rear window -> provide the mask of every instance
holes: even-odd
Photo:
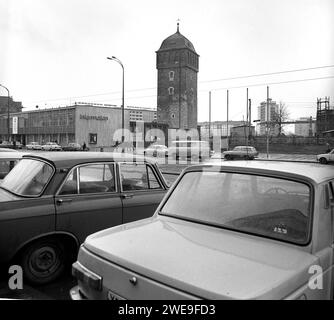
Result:
[[[45,162],[39,160],[31,159],[22,159],[9,173],[2,182],[1,187],[2,188],[11,192],[18,195],[25,196],[37,196],[41,194],[52,176],[54,171],[53,167]]]
[[[311,217],[311,191],[309,186],[304,183],[272,177],[247,174],[220,172],[188,172],[182,178],[162,208],[160,214],[217,226],[235,230],[240,232],[253,234],[299,244],[304,244],[308,241]]]

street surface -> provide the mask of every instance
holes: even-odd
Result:
[[[51,284],[38,287],[32,287],[26,284],[23,285],[23,290],[11,291],[8,286],[8,281],[11,275],[8,274],[8,270],[0,269],[0,298],[19,299],[24,299],[63,300],[70,299],[69,294],[69,290],[76,285],[76,281],[70,276],[71,272],[69,269],[62,278]],[[166,160],[163,158],[152,158],[158,161],[160,168],[165,175],[166,179],[171,183],[177,178],[177,174],[190,164],[185,161],[178,161],[174,164],[166,164]],[[315,162],[315,155],[291,154],[270,154],[268,160],[306,161]],[[261,153],[258,159],[267,159],[267,154]]]

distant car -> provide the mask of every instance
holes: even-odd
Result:
[[[322,154],[317,155],[317,161],[318,161],[322,164],[326,164],[330,162],[334,162],[334,150],[333,148],[330,152]]]
[[[56,143],[54,142],[49,142],[41,146],[42,148],[42,150],[47,151],[61,151],[62,149],[62,147]]]
[[[13,141],[9,142],[8,141],[4,141],[0,144],[0,148],[18,149],[22,149],[23,146],[20,141],[15,141],[15,144]]]
[[[222,158],[227,159],[225,160],[242,159],[253,160],[254,158],[258,156],[258,152],[254,147],[250,146],[235,146],[233,150],[225,151],[222,154]]]
[[[57,278],[63,272],[66,265],[76,257],[79,246],[89,234],[110,227],[152,216],[156,208],[167,191],[168,187],[156,163],[141,156],[103,152],[42,152],[23,156],[23,158],[2,181],[0,188],[0,265],[18,263],[22,266],[25,279],[31,283],[40,284],[49,282]]]
[[[144,150],[144,155],[148,156],[159,157],[167,157],[168,155],[168,149],[165,145],[153,144]]]
[[[222,161],[211,164],[191,166],[185,169],[158,207],[153,217],[102,231],[89,236],[80,248],[77,261],[72,268],[72,274],[78,279],[78,286],[70,291],[72,299],[183,300],[193,299],[224,300],[286,299],[291,300],[333,299],[334,254],[333,247],[334,170],[316,163],[305,163],[270,161],[246,161],[232,162]]]
[[[83,151],[83,147],[79,144],[77,143],[70,143],[66,146],[63,146],[62,149],[64,151]]]
[[[22,157],[22,156],[27,154],[25,153],[18,152],[10,149],[4,149],[7,150],[4,152],[0,152],[0,184],[2,183],[1,182],[5,177],[14,167],[19,161]]]
[[[212,154],[210,150],[209,144],[207,141],[187,140],[181,140],[177,141],[173,141],[168,149],[168,157],[175,159],[190,159],[195,160],[204,159],[208,159]]]
[[[42,150],[42,146],[37,142],[30,142],[30,143],[26,145],[26,149],[29,150]]]

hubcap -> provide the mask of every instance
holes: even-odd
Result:
[[[39,274],[43,273],[47,273],[47,274],[51,273],[57,269],[59,264],[59,259],[57,258],[57,254],[54,248],[47,246],[46,247],[42,247],[33,252],[30,259],[30,264],[32,271]]]

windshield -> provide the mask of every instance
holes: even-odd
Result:
[[[30,159],[22,159],[10,172],[5,178],[2,182],[1,187],[15,194],[25,196],[37,196],[41,194],[47,183],[53,174],[53,170],[52,166],[42,161]]]
[[[305,244],[308,240],[310,221],[310,187],[303,183],[271,177],[246,174],[215,172],[189,172],[184,175],[162,208],[160,214],[178,217],[197,222],[224,227],[242,232],[246,232],[299,244]]]

